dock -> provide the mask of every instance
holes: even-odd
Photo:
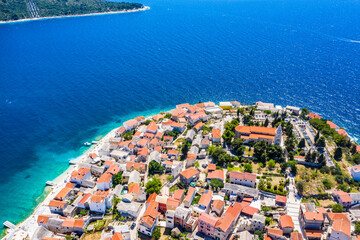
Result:
[[[15,225],[8,221],[5,221],[3,224],[4,226],[12,230],[16,230],[17,229],[16,225]]]

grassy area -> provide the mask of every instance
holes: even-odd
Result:
[[[101,239],[101,232],[96,232],[94,233],[87,233],[83,235],[85,236],[81,239],[86,240],[96,240]]]
[[[155,174],[154,177],[160,179],[161,183],[163,184],[167,182],[167,177],[171,175],[170,174],[166,174],[158,175],[160,174]]]
[[[243,172],[243,170],[241,166],[239,165],[240,166],[235,166],[230,168],[229,165],[227,168],[228,172],[232,171],[236,171]]]

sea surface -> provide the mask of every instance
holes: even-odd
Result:
[[[202,101],[238,100],[244,103],[251,103],[256,101],[273,102],[282,106],[291,105],[306,107],[333,121],[343,128],[355,139],[360,139],[360,2],[356,0],[333,1],[328,0],[188,0],[147,0],[141,2],[152,8],[148,11],[123,14],[55,19],[0,25],[0,224],[6,220],[17,223],[25,219],[45,196],[45,182],[53,179],[67,169],[69,160],[77,157],[86,150],[82,143],[100,138],[113,128],[120,126],[123,121],[139,115],[151,115],[184,102],[195,103]]]

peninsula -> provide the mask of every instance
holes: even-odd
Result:
[[[22,1],[16,0],[7,0],[5,1],[0,1],[0,21],[5,22],[12,21],[36,19],[58,17],[73,16],[105,13],[124,12],[149,9],[139,3],[119,2],[115,2],[100,0],[50,0],[52,1],[44,0],[26,0]]]
[[[78,158],[64,174],[51,183],[52,191],[28,219],[16,226],[8,222],[3,223],[9,228],[6,239],[169,239],[291,239],[351,239],[360,233],[360,182],[360,148],[345,131],[333,122],[303,108],[288,106],[284,107],[270,103],[257,102],[253,104],[242,104],[237,101],[216,103],[212,102],[202,102],[192,105],[186,103],[178,105],[172,110],[148,117],[140,116],[126,121],[97,142],[82,156]]]

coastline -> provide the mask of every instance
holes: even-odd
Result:
[[[9,24],[26,22],[37,21],[52,19],[63,18],[85,17],[90,16],[103,15],[114,14],[129,13],[143,11],[149,10],[151,8],[148,6],[144,6],[143,8],[131,10],[114,11],[106,12],[90,13],[86,14],[72,15],[65,15],[48,17],[32,18],[23,19],[7,21],[0,21],[0,24]]]

